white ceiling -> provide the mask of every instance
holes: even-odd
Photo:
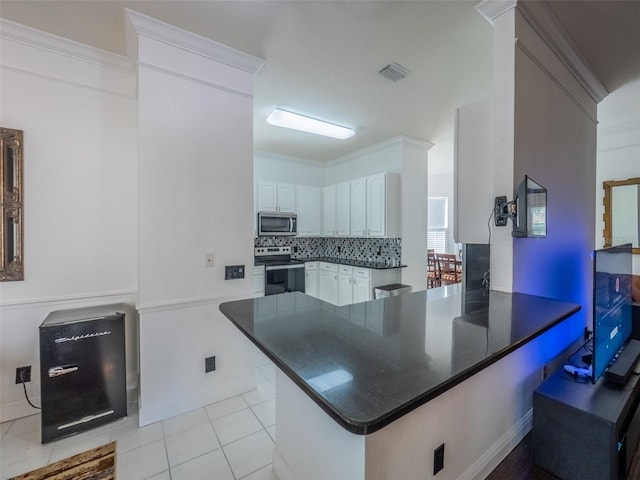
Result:
[[[491,25],[474,10],[476,1],[451,0],[393,1],[246,1],[172,0],[160,1],[72,0],[1,0],[0,17],[119,54],[125,55],[125,7],[212,39],[265,60],[265,66],[256,74],[254,92],[254,145],[256,150],[320,161],[330,160],[402,134],[433,143],[450,133],[455,108],[489,95],[491,87]],[[554,0],[549,4],[607,88],[616,88],[634,77],[640,79],[640,56],[637,49],[640,44],[640,1],[578,0]],[[348,140],[335,140],[267,125],[264,119],[275,106],[356,128],[356,135]],[[389,62],[396,62],[407,68],[412,74],[395,83],[376,73]]]

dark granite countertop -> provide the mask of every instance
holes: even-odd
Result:
[[[308,262],[313,262],[317,261],[358,267],[374,269],[387,269],[404,268],[408,265],[394,265],[396,266],[389,265],[384,262],[366,261],[332,257],[311,257],[309,258],[294,258],[297,260]]]
[[[492,291],[487,296],[479,294],[473,302],[462,306],[460,294],[443,294],[444,287],[339,307],[298,292],[222,303],[219,310],[233,323],[319,406],[344,428],[357,435],[372,433],[448,390],[548,330],[580,309],[579,305],[530,295]]]

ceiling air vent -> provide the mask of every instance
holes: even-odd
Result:
[[[391,63],[380,70],[379,74],[395,82],[404,78],[410,73],[407,69],[400,65],[396,63]]]

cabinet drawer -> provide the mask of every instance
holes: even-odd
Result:
[[[351,266],[343,265],[339,265],[339,272],[340,274],[353,275],[354,271],[354,268]]]
[[[371,270],[367,268],[354,268],[354,275],[359,277],[366,278],[370,278],[371,274]]]
[[[305,262],[305,269],[308,271],[317,270],[318,266],[318,262]]]
[[[337,273],[338,271],[338,265],[336,264],[327,263],[323,262],[320,262],[319,269],[324,271],[328,271]]]

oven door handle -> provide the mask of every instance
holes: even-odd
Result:
[[[294,269],[299,268],[303,268],[306,266],[303,264],[297,264],[295,265],[280,265],[266,266],[265,269],[266,271],[281,270]]]

